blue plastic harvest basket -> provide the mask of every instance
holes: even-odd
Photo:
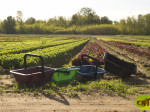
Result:
[[[81,69],[77,72],[80,74],[86,76],[92,76],[93,77],[95,73],[96,67],[95,65],[83,65],[79,68]],[[102,75],[105,73],[106,73],[106,71],[98,67],[97,74]]]
[[[75,67],[73,68],[79,68],[81,69],[76,72],[80,75],[77,76],[77,80],[88,81],[93,79],[96,71],[94,70],[96,70],[96,66],[94,65],[81,65],[83,66]],[[106,71],[98,67],[97,72],[97,77],[100,77],[104,75],[105,72],[106,74]]]

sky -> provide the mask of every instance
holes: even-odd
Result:
[[[9,16],[16,17],[17,15],[17,11],[21,11],[23,15],[23,19],[25,20],[31,17],[35,18],[37,20],[47,20],[50,18],[61,16],[66,17],[64,18],[69,19],[73,16],[72,15],[77,13],[81,8],[86,7],[90,8],[94,11],[95,11],[97,15],[101,17],[106,16],[111,20],[115,21],[119,21],[121,19],[125,19],[128,17],[132,17],[132,16],[136,17],[140,14],[144,15],[150,13],[150,0],[0,0],[0,20],[4,20],[5,19]]]

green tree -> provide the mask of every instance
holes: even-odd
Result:
[[[145,17],[145,30],[147,35],[150,35],[150,14],[147,14],[143,17]]]
[[[129,34],[133,33],[133,25],[131,17],[127,17],[126,24],[127,31]]]
[[[121,19],[120,22],[120,29],[122,33],[123,34],[127,34],[126,22],[125,19]]]
[[[78,17],[78,15],[76,14],[74,14],[71,19],[71,20],[70,24],[73,25],[77,25]]]
[[[15,32],[15,27],[16,23],[15,19],[11,16],[8,16],[7,19],[6,18],[3,22],[3,25],[4,33],[9,34],[14,34]]]
[[[82,7],[78,13],[73,15],[70,23],[74,25],[86,25],[95,24],[99,24],[100,23],[100,19],[98,15],[96,15],[95,10],[94,12],[91,8],[85,7],[83,9]]]
[[[138,34],[138,32],[137,19],[134,17],[127,17],[126,24],[128,34]]]
[[[70,24],[73,25],[81,26],[86,24],[87,18],[88,17],[77,14],[74,14],[72,17]]]
[[[58,26],[63,27],[67,27],[68,25],[68,23],[66,19],[62,16],[60,16],[59,18],[58,16],[57,25]]]
[[[144,30],[145,26],[145,19],[143,15],[138,15],[137,26],[138,30],[138,34],[145,34],[145,28]]]
[[[138,30],[137,29],[137,21],[135,17],[131,17],[132,23],[132,30],[133,32],[129,34],[137,34]]]
[[[69,21],[65,20],[67,19],[62,16],[57,17],[59,18],[54,17],[56,18],[50,18],[48,21],[48,25],[51,25],[59,27],[65,27],[65,28],[69,26]]]
[[[56,26],[57,22],[57,20],[55,16],[54,18],[50,18],[47,23],[49,24],[47,25],[52,25]]]
[[[36,19],[32,17],[28,18],[25,22],[27,24],[34,24],[36,21]]]
[[[85,23],[90,24],[100,24],[100,20],[99,16],[95,15],[93,15],[92,13],[88,15],[87,18],[87,22]]]
[[[90,24],[99,24],[100,23],[100,19],[98,15],[95,14],[97,13],[90,8],[86,7],[82,8],[81,9],[78,13],[80,15],[85,17],[85,24],[89,25]]]
[[[24,28],[23,17],[23,13],[21,11],[17,11],[17,15],[16,18],[18,23],[16,24],[19,25],[18,28],[17,32],[18,31],[17,33],[24,33]]]
[[[100,23],[103,24],[112,24],[112,22],[113,21],[109,20],[110,19],[106,16],[102,17],[101,18]]]
[[[88,16],[92,14],[93,15],[95,15],[95,10],[94,12],[91,8],[85,7],[83,9],[82,7],[78,13],[79,15]]]
[[[3,27],[1,19],[0,22],[0,33],[3,33]]]
[[[117,21],[113,21],[114,24],[117,25],[120,23]]]

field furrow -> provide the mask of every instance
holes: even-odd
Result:
[[[135,54],[129,52],[125,50],[123,50],[118,47],[116,47],[112,45],[102,42],[104,41],[99,41],[99,42],[103,47],[104,48],[109,52],[113,54],[126,61],[128,61],[136,64],[137,65],[138,73],[136,74],[140,74],[142,73],[144,75],[148,75],[150,74],[150,70],[149,67],[150,69],[150,64],[149,60],[148,60],[145,58],[140,58],[142,57]]]

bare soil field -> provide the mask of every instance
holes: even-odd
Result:
[[[139,83],[136,87],[138,88],[138,92],[134,95],[130,95],[125,98],[114,94],[108,94],[100,90],[96,92],[89,94],[85,94],[81,93],[76,97],[70,97],[65,93],[57,93],[57,95],[46,95],[42,93],[35,94],[31,93],[11,93],[11,90],[6,90],[5,93],[1,93],[0,96],[0,112],[143,112],[137,108],[134,104],[134,100],[137,96],[145,94],[150,94],[150,87],[141,85],[140,84],[150,84],[150,79],[134,76],[132,76],[125,82],[132,85],[132,83],[138,82]],[[2,75],[1,81],[1,85],[9,85],[11,86],[15,79],[8,75]],[[106,74],[105,78],[106,78],[108,81],[110,77]]]
[[[34,96],[31,94],[26,94],[28,95],[22,94],[2,94],[0,97],[0,112],[136,112],[134,111],[139,112],[141,111],[134,105],[134,100],[135,96],[133,96],[128,99],[116,96],[110,96],[103,94],[100,95],[100,93],[96,93],[92,95],[85,95],[81,94],[78,98],[70,98],[64,95],[60,94],[59,93],[56,97],[50,96],[52,97],[43,96],[45,95]]]

